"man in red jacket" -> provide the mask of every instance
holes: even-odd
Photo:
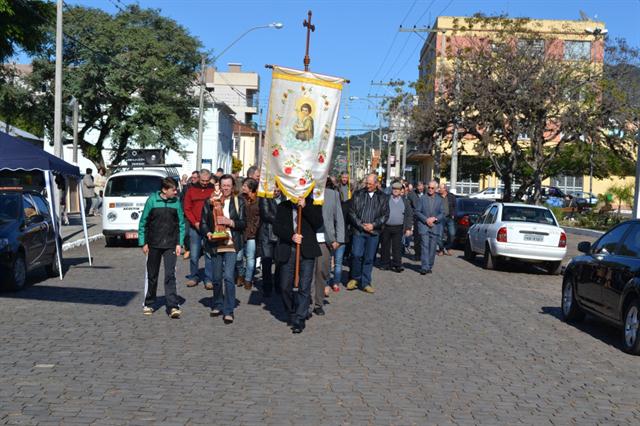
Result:
[[[201,279],[199,272],[199,258],[203,254],[202,249],[203,237],[199,231],[203,207],[210,197],[214,190],[214,186],[211,182],[211,172],[206,169],[201,169],[199,176],[199,182],[191,185],[187,191],[183,203],[183,207],[185,215],[189,223],[188,232],[190,239],[190,272],[187,278],[186,286],[191,287],[197,286]],[[212,265],[207,265],[212,261],[205,256],[204,281],[205,288],[209,290],[213,289]]]

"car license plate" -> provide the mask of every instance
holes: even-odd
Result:
[[[137,239],[138,237],[138,233],[136,232],[126,232],[125,235],[125,239]]]
[[[541,242],[545,239],[544,238],[542,235],[529,234],[525,234],[524,236],[524,240],[526,241]]]

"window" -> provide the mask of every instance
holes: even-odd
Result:
[[[160,191],[162,178],[158,176],[142,175],[131,175],[127,176],[118,176],[110,178],[107,184],[105,192],[105,196],[115,197],[132,196],[148,196],[155,191]]]
[[[618,253],[622,256],[634,257],[639,258],[640,256],[640,225],[634,225],[629,232],[621,245]]]
[[[545,45],[544,40],[540,39],[518,39],[517,42],[517,50],[525,52],[534,55],[540,55],[544,53],[544,49]]]
[[[21,215],[20,208],[20,193],[0,193],[0,225],[4,222],[10,222],[19,219]]]
[[[556,226],[557,224],[551,212],[545,208],[539,208],[524,206],[503,206],[502,219],[503,221],[536,223]]]
[[[37,215],[37,211],[32,200],[30,196],[26,195],[23,195],[23,203],[24,215],[27,220],[31,219],[32,218]]]
[[[568,41],[570,40],[564,42],[564,60],[572,60],[576,61],[581,60],[587,60],[587,61],[591,59],[591,41]]]
[[[489,212],[486,216],[485,221],[482,223],[487,224],[493,224],[495,221],[496,216],[497,212],[497,206],[493,206],[489,211]]]
[[[456,195],[466,195],[478,192],[480,187],[479,182],[469,178],[467,179],[458,180],[456,184]]]
[[[40,214],[45,217],[48,218],[50,217],[48,204],[42,197],[33,195],[32,196],[33,201],[34,201],[39,213]]]
[[[617,246],[620,241],[628,230],[631,224],[625,223],[620,225],[613,229],[603,236],[593,245],[592,249],[592,253],[597,254],[615,254]]]
[[[551,179],[551,186],[559,188],[562,192],[567,193],[572,193],[584,190],[583,189],[583,176],[556,176]]]

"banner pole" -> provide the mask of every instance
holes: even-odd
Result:
[[[294,287],[293,291],[296,292],[298,291],[299,283],[300,261],[301,244],[296,244],[296,259],[295,268]],[[301,235],[302,231],[301,229],[302,223],[302,208],[299,204],[297,207],[298,211],[297,212],[297,224],[296,233]]]

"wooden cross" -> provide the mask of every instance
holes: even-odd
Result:
[[[309,71],[310,58],[309,55],[310,33],[315,31],[315,25],[311,24],[312,12],[310,9],[308,12],[308,20],[303,20],[303,26],[307,28],[306,49],[304,60],[304,65],[305,71]]]

